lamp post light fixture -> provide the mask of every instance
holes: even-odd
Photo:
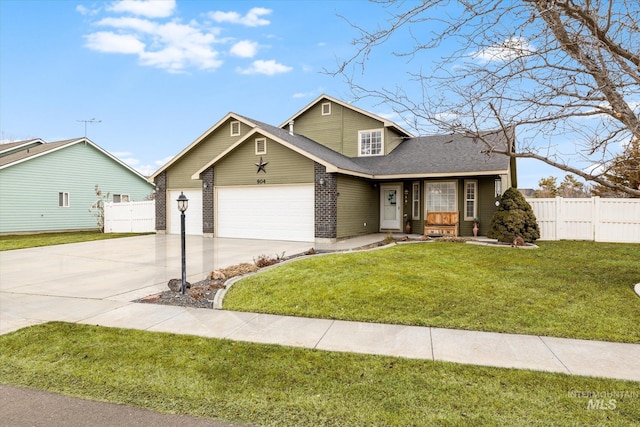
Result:
[[[181,286],[182,293],[184,296],[186,289],[186,256],[185,233],[185,212],[188,207],[188,198],[181,191],[181,193],[177,200],[178,205],[178,209],[181,213],[181,251],[182,273]]]
[[[494,182],[495,188],[495,197],[498,198],[502,195],[502,181],[501,177],[498,176],[495,180]]]

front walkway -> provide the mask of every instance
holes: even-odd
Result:
[[[141,236],[132,238],[0,252],[0,333],[6,333],[27,326],[48,321],[63,321],[111,327],[129,328],[326,350],[384,355],[481,365],[535,370],[640,381],[640,344],[611,343],[547,337],[341,321],[132,303],[134,299],[164,290],[169,278],[179,277],[179,241],[173,236]],[[203,254],[186,265],[190,280],[201,280],[210,270],[242,262],[251,262],[253,257],[284,252],[290,255],[306,251],[313,245],[309,243],[248,241],[229,239],[208,239],[189,236],[187,253]],[[316,248],[348,250],[379,241],[381,235],[373,235]]]

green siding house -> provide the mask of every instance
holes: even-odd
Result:
[[[489,153],[485,144],[465,135],[414,136],[393,122],[327,95],[322,95],[277,127],[230,112],[149,178],[156,185],[156,228],[158,233],[180,233],[180,225],[176,199],[183,192],[190,199],[186,233],[222,237],[310,241],[329,241],[364,234],[388,231],[422,233],[430,213],[455,212],[458,220],[454,227],[459,235],[473,235],[474,219],[480,218],[479,234],[485,234],[502,190],[516,184],[515,163],[506,156]],[[502,132],[487,132],[483,139],[504,150],[514,135],[510,129],[508,136]]]
[[[82,230],[97,229],[96,219],[88,210],[98,198],[94,190],[97,184],[104,194],[110,193],[109,201],[142,201],[153,193],[154,187],[140,174],[86,138],[68,140],[48,143],[40,139],[29,140],[0,145],[0,234],[27,232]]]

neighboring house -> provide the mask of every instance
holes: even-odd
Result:
[[[156,186],[156,228],[158,232],[180,233],[180,219],[176,200],[182,191],[189,199],[186,223],[187,233],[234,238],[276,239],[298,241],[324,241],[383,231],[405,231],[407,218],[414,233],[422,234],[427,211],[459,212],[459,232],[471,237],[474,217],[480,217],[480,233],[485,235],[502,189],[515,185],[515,164],[505,155],[487,155],[483,144],[461,135],[414,137],[395,123],[326,95],[322,95],[278,127],[273,126],[230,112],[149,178]],[[488,136],[504,147],[504,138],[497,132]]]
[[[46,143],[41,138],[0,145],[0,233],[97,229],[96,218],[89,212],[89,208],[98,198],[95,191],[96,184],[104,194],[110,193],[109,201],[140,201],[152,195],[154,187],[142,175],[85,137],[63,141]]]

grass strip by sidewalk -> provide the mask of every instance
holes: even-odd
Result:
[[[79,232],[60,232],[50,233],[24,234],[6,235],[0,236],[0,251],[30,248],[35,247],[74,243],[89,241],[102,240],[117,238],[137,236],[150,233],[102,233],[98,231],[81,231]]]
[[[569,420],[572,425],[633,425],[640,417],[640,390],[638,383],[518,370],[468,366],[449,363],[331,352],[236,342],[224,340],[54,322],[23,329],[0,337],[0,382],[56,392],[84,398],[127,404],[168,413],[180,413],[264,426],[504,425],[566,425]],[[616,393],[606,398],[606,410],[594,410],[587,393]],[[615,399],[615,407],[610,405],[609,398]]]
[[[526,334],[636,343],[640,343],[640,300],[633,290],[633,284],[640,282],[640,245],[566,241],[553,242],[539,242],[539,249],[519,249],[439,242],[398,245],[380,250],[313,257],[289,263],[244,279],[233,285],[223,303],[225,309],[297,316]]]

